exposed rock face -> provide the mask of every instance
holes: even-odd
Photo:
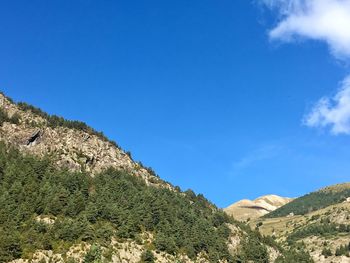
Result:
[[[53,157],[58,166],[75,171],[86,171],[93,175],[111,167],[126,170],[145,179],[146,183],[159,184],[169,188],[170,186],[148,172],[148,170],[132,160],[126,153],[111,142],[103,139],[94,134],[90,134],[85,131],[63,127],[49,127],[46,119],[36,114],[29,110],[23,111],[14,103],[7,99],[4,95],[0,94],[0,108],[6,112],[10,117],[15,115],[19,116],[19,122],[15,124],[6,121],[0,128],[0,140],[15,146],[23,153],[28,153],[40,156],[49,155]]]
[[[276,195],[268,195],[257,198],[253,201],[246,199],[239,201],[224,209],[226,213],[234,217],[235,219],[243,221],[248,219],[248,218],[252,219],[260,217],[288,203],[294,199],[292,198],[281,197]]]

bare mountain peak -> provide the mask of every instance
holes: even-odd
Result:
[[[254,200],[244,199],[237,202],[224,209],[225,212],[238,220],[247,220],[248,218],[252,219],[255,218],[260,217],[288,203],[293,200],[293,198],[289,198],[271,194],[272,195],[267,195],[259,197]]]

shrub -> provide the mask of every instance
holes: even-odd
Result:
[[[100,247],[96,245],[92,245],[90,249],[86,254],[84,258],[83,263],[102,263],[101,257],[102,258],[101,252],[101,248]]]
[[[146,250],[142,253],[141,257],[141,261],[139,262],[144,263],[153,263],[155,262],[155,258],[152,251],[148,250]]]
[[[323,249],[321,254],[327,258],[327,257],[332,256],[332,251],[328,248],[323,248]]]

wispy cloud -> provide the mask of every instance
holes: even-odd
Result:
[[[327,97],[321,98],[308,115],[307,114],[304,120],[304,124],[310,127],[330,127],[331,133],[336,135],[341,133],[346,134],[350,134],[350,76],[348,76],[342,83],[341,87],[335,96],[331,98]]]
[[[255,149],[250,153],[234,163],[233,165],[234,169],[241,169],[246,168],[258,162],[270,159],[272,159],[278,155],[281,151],[281,146],[276,144],[268,144],[259,147]]]
[[[269,31],[269,35],[272,40],[277,40],[285,42],[291,42],[297,39],[309,39],[321,41],[327,43],[333,56],[344,61],[350,61],[350,0],[260,0],[264,5],[271,9],[277,10],[279,19],[277,25]],[[311,111],[304,118],[304,124],[310,127],[330,127],[331,134],[350,134],[350,74],[342,83],[342,87],[333,98],[327,97],[321,98]]]

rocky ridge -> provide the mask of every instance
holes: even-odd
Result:
[[[30,110],[23,110],[13,101],[0,93],[0,109],[7,113],[10,118],[16,115],[17,123],[4,122],[0,128],[0,140],[18,148],[22,152],[42,156],[51,155],[59,167],[65,168],[76,171],[85,171],[92,175],[96,174],[106,169],[111,168],[122,169],[141,177],[149,184],[160,185],[164,187],[171,188],[171,186],[158,178],[151,170],[134,161],[126,152],[119,148],[116,144],[97,135],[86,131],[64,127],[50,127],[46,119]]]

